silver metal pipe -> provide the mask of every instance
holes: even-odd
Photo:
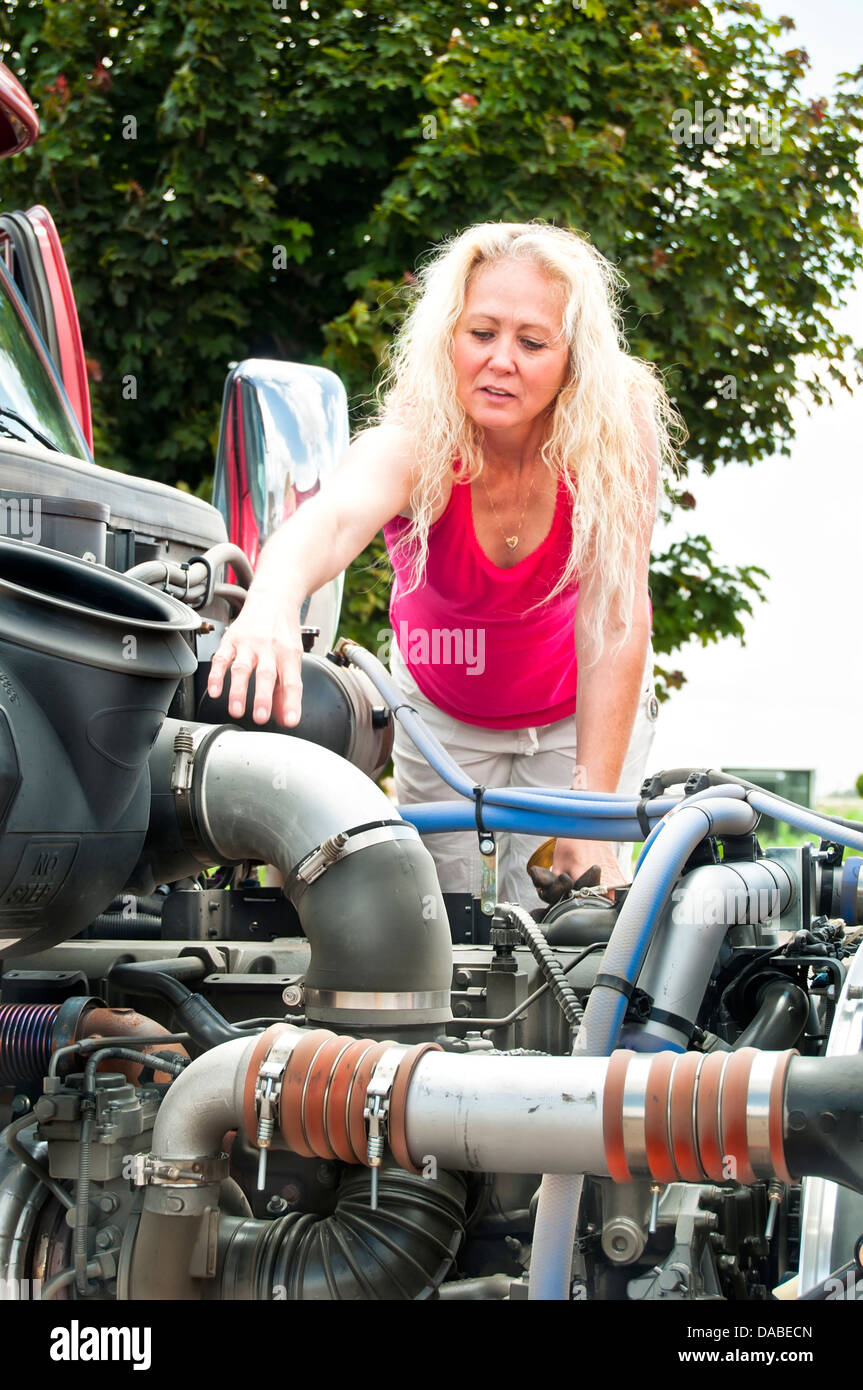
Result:
[[[740,925],[775,921],[791,902],[794,887],[787,871],[779,862],[763,860],[751,863],[707,865],[692,870],[676,886],[662,916],[637,982],[653,999],[655,1009],[694,1025],[721,947],[730,929]],[[688,1044],[692,1029],[650,1018],[639,1031],[683,1047]]]
[[[202,863],[261,862],[274,864],[285,877],[285,893],[295,907],[312,948],[312,962],[306,974],[306,1017],[321,1023],[363,1029],[400,1027],[433,1036],[433,1027],[451,1019],[452,941],[434,862],[414,827],[403,820],[387,796],[360,770],[328,750],[302,739],[205,725],[181,725],[174,721],[162,737],[172,739],[170,765],[165,743],[157,745],[159,776],[170,783],[186,846]]]
[[[158,1158],[171,1159],[197,1158],[220,1152],[222,1135],[242,1123],[244,1078],[258,1037],[254,1035],[248,1039],[236,1039],[214,1047],[192,1062],[172,1083],[158,1111],[152,1138],[152,1154]]]
[[[401,819],[392,802],[366,775],[329,750],[300,739],[262,732],[249,735],[226,729],[208,745],[201,774],[199,802],[202,829],[224,860],[263,859],[288,873],[306,855],[330,837],[369,822]]]
[[[603,1094],[609,1059],[561,1057],[527,1058],[429,1052],[419,1059],[411,1080],[406,1111],[407,1148],[418,1163],[433,1157],[441,1168],[474,1169],[490,1172],[607,1173],[603,1132]]]
[[[0,1158],[0,1278],[7,1280],[29,1278],[29,1273],[24,1270],[24,1262],[35,1222],[49,1195],[47,1187],[4,1146]],[[40,1162],[45,1160],[47,1147],[44,1143],[26,1146]]]

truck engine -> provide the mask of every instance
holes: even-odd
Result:
[[[206,695],[208,663],[252,573],[218,509],[166,486],[120,475],[30,442],[0,439],[6,511],[27,492],[42,499],[42,536],[0,541],[0,1269],[6,1289],[40,1285],[42,1300],[700,1300],[767,1301],[782,1284],[815,1299],[840,1284],[855,1297],[863,1226],[863,1109],[860,832],[715,770],[673,769],[648,779],[638,799],[581,792],[475,788],[405,704],[375,656],[336,636],[339,592],[313,596],[307,616],[303,719],[297,729],[257,728]],[[614,895],[576,887],[535,913],[494,898],[494,835],[510,830],[645,842],[631,887]],[[246,362],[233,375],[223,437],[274,389],[325,417],[341,386],[320,370]],[[375,781],[387,763],[396,717],[454,788],[452,802],[398,809]],[[482,900],[442,893],[422,833],[473,827],[492,870]],[[820,845],[771,849],[757,834],[764,813],[820,836]],[[327,469],[295,444],[291,478],[312,491]]]

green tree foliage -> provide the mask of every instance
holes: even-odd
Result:
[[[855,215],[863,69],[848,77],[829,101],[803,102],[795,93],[808,59],[790,38],[791,20],[769,21],[750,0],[512,0],[431,0],[314,7],[310,0],[143,0],[0,0],[6,59],[38,102],[44,135],[32,151],[0,166],[0,202],[6,209],[42,201],[53,210],[64,236],[91,358],[100,461],[197,487],[211,468],[221,387],[228,361],[256,354],[326,362],[346,380],[356,421],[361,420],[419,257],[441,238],[476,220],[546,218],[585,230],[630,282],[623,323],[632,351],[659,364],[690,431],[690,455],[706,469],[788,451],[803,356],[817,364],[807,391],[816,403],[861,379],[863,356],[830,320],[849,283],[863,239]],[[758,567],[728,571],[698,535],[656,559],[653,579],[658,652],[736,632],[758,591]],[[386,567],[377,541],[348,585],[348,627],[372,645],[385,617]],[[121,381],[136,376],[137,400],[123,400]]]

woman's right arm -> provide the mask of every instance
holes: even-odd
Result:
[[[367,430],[354,441],[326,488],[308,501],[273,534],[261,552],[254,579],[241,612],[225,634],[212,662],[207,691],[214,698],[221,693],[225,675],[230,667],[229,713],[236,718],[243,714],[251,672],[256,671],[254,722],[267,723],[272,710],[278,722],[291,727],[299,721],[302,695],[300,609],[306,597],[340,574],[366,547],[385,523],[408,508],[417,462],[413,439],[403,426],[389,425]]]

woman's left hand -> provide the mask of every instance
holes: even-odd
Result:
[[[610,843],[557,838],[551,871],[555,874],[567,873],[574,883],[590,868],[596,866],[600,871],[599,887],[618,887],[630,879],[622,870]]]

